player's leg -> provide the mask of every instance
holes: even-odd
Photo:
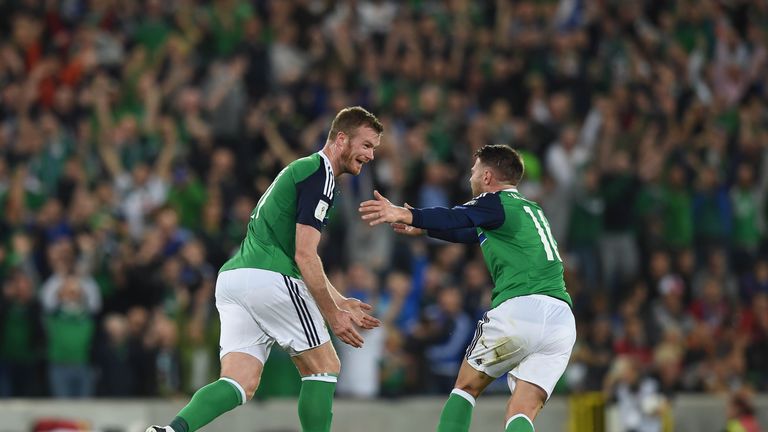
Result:
[[[302,387],[299,398],[298,409],[303,432],[329,431],[332,417],[332,401],[340,365],[339,360],[330,341],[330,337],[322,316],[314,300],[301,280],[273,273],[276,277],[268,298],[262,295],[256,299],[260,326],[287,352],[291,355],[302,377]],[[259,277],[271,277],[266,274]]]
[[[326,432],[331,430],[333,397],[340,368],[340,362],[333,346],[329,340],[319,346],[299,353],[292,358],[302,378],[302,384],[298,404],[298,412],[303,432]]]
[[[528,355],[514,368],[508,373],[508,382],[512,395],[507,406],[506,425],[505,432],[531,432],[535,430],[533,422],[550,396],[556,384],[566,369],[576,337],[574,317],[570,309],[564,302],[544,296],[528,296],[517,301],[519,309],[542,317],[543,321],[534,334],[540,335],[530,340],[533,351]]]
[[[263,368],[273,341],[262,329],[246,306],[248,302],[246,294],[257,291],[249,280],[249,273],[240,269],[221,273],[217,281],[216,292],[216,305],[219,312],[221,325],[220,347],[221,365],[221,378],[198,390],[193,396],[188,405],[181,410],[166,428],[151,426],[146,432],[195,432],[216,418],[242,404],[252,397],[258,386]]]
[[[195,432],[216,418],[244,403],[252,397],[257,388],[263,368],[263,362],[252,355],[238,352],[230,352],[221,359],[221,378],[207,385],[196,392],[187,406],[180,411],[169,425],[176,432]]]
[[[455,387],[442,410],[437,432],[464,432],[469,431],[475,400],[486,387],[497,378],[503,375],[521,360],[524,353],[520,346],[521,340],[517,338],[510,338],[509,333],[505,325],[508,319],[508,313],[503,305],[488,311],[478,323],[474,337],[467,349],[465,360],[461,366]]]
[[[265,313],[275,313],[274,320],[279,319],[281,327],[274,332],[278,344],[290,354],[302,378],[302,384],[298,404],[298,412],[303,432],[325,432],[330,431],[332,419],[332,405],[337,379],[340,369],[340,362],[333,346],[323,318],[314,300],[303,281],[285,276],[282,289],[288,301],[283,302]]]
[[[534,432],[533,422],[547,400],[547,392],[539,386],[522,380],[518,380],[510,375],[510,387],[515,389],[507,404],[505,432]]]
[[[464,359],[461,366],[456,382],[455,386],[443,408],[437,430],[439,432],[460,432],[469,431],[472,416],[472,412],[477,398],[487,386],[493,382],[495,378],[475,369]]]

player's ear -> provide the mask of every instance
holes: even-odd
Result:
[[[342,131],[339,131],[336,136],[334,143],[335,144],[341,148],[343,148],[345,141],[347,138],[346,134]]]

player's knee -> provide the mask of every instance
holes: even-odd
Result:
[[[510,410],[516,413],[522,413],[528,415],[530,418],[532,414],[537,413],[541,409],[543,405],[543,401],[533,397],[528,398],[513,398],[510,404]]]
[[[340,373],[341,365],[340,361],[338,357],[339,356],[334,355],[331,359],[329,359],[327,366],[326,365],[329,374],[330,373],[337,375]]]
[[[335,350],[331,350],[321,357],[323,357],[322,364],[323,372],[329,373],[337,375],[340,373],[341,365],[339,358]]]
[[[482,393],[484,387],[478,383],[470,381],[460,381],[462,380],[456,382],[455,388],[463,391],[471,395],[476,398]]]
[[[341,366],[339,359],[334,354],[334,356],[327,358],[315,363],[311,366],[305,369],[304,371],[300,370],[301,374],[330,374],[338,376],[340,372]]]
[[[260,383],[260,379],[263,368],[263,362],[256,357],[244,353],[234,352],[222,357],[221,376],[235,381],[245,395],[247,401],[252,398]]]
[[[249,377],[244,380],[241,384],[245,392],[247,400],[251,400],[253,397],[260,383],[260,377],[257,376],[253,377]]]
[[[227,379],[237,387],[239,386],[238,390],[245,394],[246,400],[251,400],[253,397],[260,383],[260,374],[227,373],[223,370],[222,377]]]
[[[546,395],[543,391],[537,392],[532,391],[526,392],[520,391],[514,393],[511,397],[509,403],[509,412],[512,414],[516,414],[521,413],[527,415],[529,418],[534,419],[543,406],[546,400]]]

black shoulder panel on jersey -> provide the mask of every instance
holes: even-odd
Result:
[[[314,227],[320,231],[327,222],[328,218],[327,214],[333,202],[335,186],[334,177],[329,167],[321,160],[317,170],[302,181],[296,184],[297,191],[297,197],[296,222]]]

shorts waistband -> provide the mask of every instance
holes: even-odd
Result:
[[[530,294],[532,295],[527,295],[514,298],[510,300],[517,299],[533,299],[554,305],[562,306],[570,309],[569,305],[563,300],[553,297],[545,295],[539,294]]]

